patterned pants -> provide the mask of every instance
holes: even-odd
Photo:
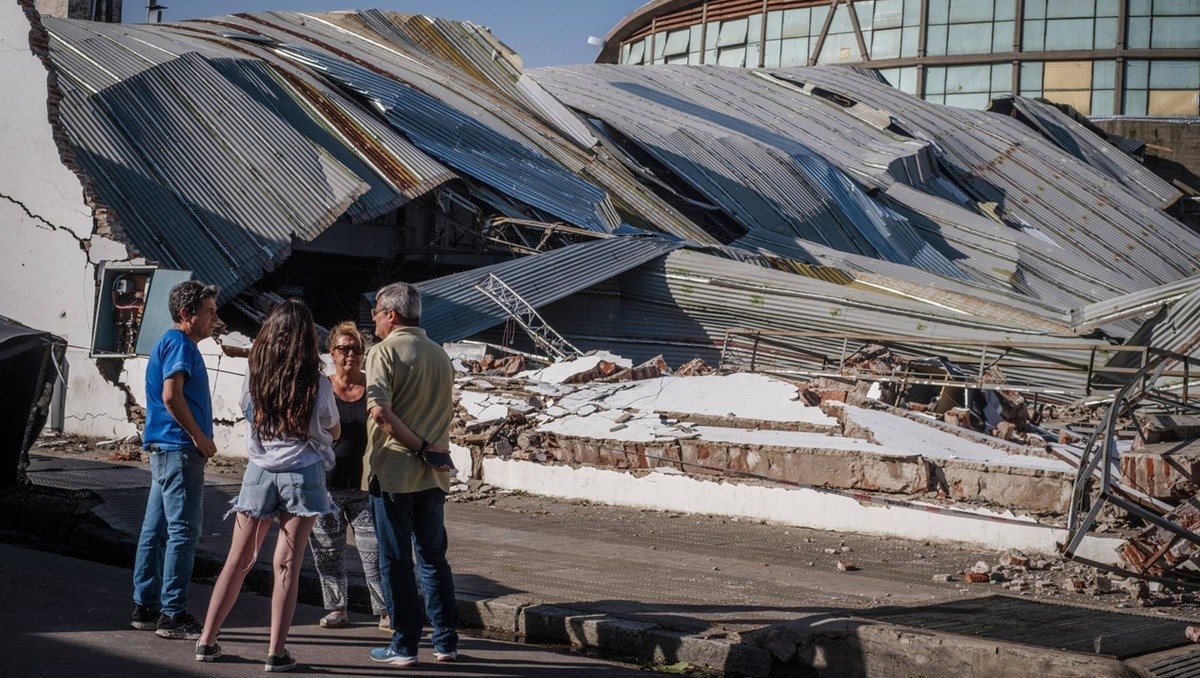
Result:
[[[369,496],[366,492],[355,490],[337,490],[331,492],[336,511],[318,518],[313,527],[310,544],[322,586],[324,606],[327,610],[346,610],[348,606],[348,578],[344,559],[347,535],[347,523],[354,532],[355,543],[361,559],[365,578],[369,590],[373,615],[380,616],[387,612],[380,587],[378,548]]]

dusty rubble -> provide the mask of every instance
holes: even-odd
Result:
[[[1200,594],[1139,579],[1106,573],[1086,565],[1062,559],[1054,555],[1008,550],[992,561],[982,560],[955,572],[935,574],[931,580],[941,583],[957,583],[966,587],[994,586],[1016,595],[1040,598],[1059,598],[1119,609],[1146,608],[1174,609],[1184,611],[1200,609]]]

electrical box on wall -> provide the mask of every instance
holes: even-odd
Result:
[[[102,264],[99,275],[98,294],[91,350],[91,357],[132,357],[136,355],[147,355],[163,332],[173,325],[168,306],[169,292],[177,284],[192,278],[192,272],[122,264]]]

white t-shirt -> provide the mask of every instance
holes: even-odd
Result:
[[[322,462],[326,471],[333,469],[335,458],[332,446],[333,438],[327,430],[340,422],[330,381],[325,375],[319,378],[317,396],[310,419],[307,437],[301,438],[294,437],[262,440],[252,431],[253,411],[248,374],[242,387],[241,406],[247,420],[248,429],[246,437],[249,460],[261,468],[273,472],[283,472],[297,470],[318,462]]]

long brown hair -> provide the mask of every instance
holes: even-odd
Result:
[[[289,299],[276,306],[265,320],[251,348],[249,359],[249,388],[253,406],[253,429],[260,439],[303,438],[308,434],[310,418],[316,401],[319,380],[323,373],[315,328],[311,313],[305,304],[297,299]]]

